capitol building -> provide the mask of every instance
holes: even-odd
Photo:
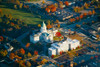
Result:
[[[75,39],[73,40],[69,38],[67,38],[63,40],[55,42],[54,41],[53,37],[57,35],[55,34],[59,31],[57,30],[53,30],[55,29],[49,30],[48,31],[46,25],[43,21],[43,23],[41,27],[40,32],[39,32],[36,34],[32,33],[34,34],[30,35],[30,42],[35,43],[37,43],[39,41],[44,41],[48,43],[52,43],[50,48],[48,48],[48,55],[50,56],[54,55],[58,55],[61,53],[59,52],[64,52],[70,50],[77,49],[75,48],[80,47],[80,41]]]
[[[30,42],[35,43],[37,43],[39,41],[44,41],[48,43],[52,43],[53,42],[53,38],[55,35],[57,31],[58,33],[58,30],[53,30],[55,29],[51,30],[47,30],[46,24],[43,22],[43,24],[42,24],[40,32],[36,34],[32,33],[34,34],[30,35]]]

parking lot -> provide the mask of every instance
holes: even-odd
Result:
[[[55,16],[60,20],[65,20],[70,18],[78,14],[72,11],[68,8],[66,8],[62,10],[60,9],[59,9],[55,12],[51,14]]]
[[[90,52],[90,50],[86,48],[82,48],[82,49],[75,51],[75,53],[73,51],[73,53],[71,52],[74,57],[73,59],[75,63],[76,62],[83,60],[82,59],[78,60],[80,59],[75,59],[80,57],[82,57],[80,56],[87,54],[85,53]],[[66,63],[70,61],[71,59],[68,53],[66,53],[64,54],[59,57],[55,59],[53,59],[60,63]],[[75,54],[76,53],[78,53],[78,56],[76,58]]]

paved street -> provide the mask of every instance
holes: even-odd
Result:
[[[95,17],[91,17],[80,21],[69,25],[67,25],[63,23],[63,25],[61,22],[61,27],[63,27],[65,29],[69,29],[74,30],[74,29],[76,25],[77,24],[82,25],[83,21],[84,22],[88,23],[88,21],[91,22],[92,21],[96,21],[97,20],[97,16],[93,16]]]

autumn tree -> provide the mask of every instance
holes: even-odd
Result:
[[[95,36],[98,38],[100,37],[99,35],[98,35]]]
[[[60,31],[59,33],[58,31],[55,35],[58,37],[62,36],[61,35]]]
[[[41,24],[38,24],[38,27],[41,27]]]
[[[60,28],[60,24],[57,24],[57,27]]]
[[[15,3],[15,0],[12,0],[9,2],[14,3]]]
[[[99,51],[99,48],[97,48],[97,51]]]
[[[14,59],[15,55],[14,53],[10,53],[9,57],[10,59]]]
[[[79,17],[77,15],[76,20],[79,20]]]
[[[52,55],[51,58],[54,58],[54,55]]]
[[[19,2],[21,1],[17,0],[14,2],[18,5],[21,3]]]
[[[88,15],[92,15],[92,11],[90,11],[89,10]]]
[[[92,12],[92,14],[95,14],[96,13],[94,9]]]
[[[38,51],[35,50],[34,53],[34,55],[38,55]]]
[[[43,0],[42,2],[44,5],[45,1]]]
[[[15,25],[12,21],[11,24],[11,26],[14,26]]]
[[[93,56],[89,58],[91,59],[95,58],[93,57]]]
[[[76,23],[76,27],[80,28],[82,26],[77,24]]]
[[[52,22],[51,24],[52,28],[54,24]]]
[[[47,61],[48,60],[44,59],[42,60],[42,64],[46,63]]]
[[[22,8],[23,4],[24,3],[20,3],[19,6],[20,10]]]
[[[11,14],[9,14],[8,17],[11,21],[12,19],[13,18]]]
[[[58,4],[63,5],[63,2],[61,1],[58,2],[60,3]]]
[[[59,23],[59,20],[56,20],[55,23]]]
[[[21,60],[19,62],[19,67],[25,67],[25,61]]]
[[[64,65],[60,65],[60,67],[64,67]]]
[[[63,2],[61,1],[59,1],[59,6],[62,10],[63,8]]]
[[[80,16],[80,19],[84,18],[83,17],[82,13]]]
[[[56,7],[54,6],[51,10],[51,12],[55,12],[56,11]]]
[[[25,47],[28,48],[30,45],[30,43],[27,43]]]
[[[74,21],[77,19],[73,18],[71,19]]]
[[[65,5],[68,6],[69,5],[68,1],[65,1]]]
[[[47,26],[47,29],[53,28],[52,27],[49,23]]]
[[[87,13],[82,14],[85,16],[87,16]]]
[[[0,9],[0,16],[4,15],[3,14],[2,9]]]
[[[61,65],[57,64],[58,67]]]
[[[68,20],[71,22],[73,22],[73,19],[71,18]]]
[[[60,55],[62,55],[62,51],[60,51]]]
[[[58,5],[59,4],[55,3],[55,7],[58,7]]]
[[[85,2],[84,6],[87,10],[88,8],[88,4],[86,3]]]
[[[76,53],[76,57],[77,56],[80,54]]]
[[[2,50],[4,49],[0,50],[0,54],[3,58],[4,57],[8,54],[7,50]]]
[[[14,5],[14,9],[17,9],[17,5]]]
[[[29,51],[27,56],[29,57],[32,57],[31,53]]]
[[[28,60],[26,63],[27,67],[31,67],[31,64]]]
[[[29,8],[29,5],[27,5],[26,8]]]
[[[50,24],[50,20],[48,20],[47,23]]]
[[[19,53],[24,54],[25,54],[25,51],[22,47],[19,51]]]
[[[3,36],[0,36],[0,45],[3,40],[4,39]]]
[[[75,67],[77,64],[78,63],[74,63]]]
[[[25,5],[22,7],[27,8],[27,6]]]
[[[49,12],[51,11],[50,8],[46,8],[45,10],[47,13],[51,13]]]
[[[52,24],[51,26],[50,21],[49,19],[47,22],[48,23],[47,28],[48,29],[52,28]]]

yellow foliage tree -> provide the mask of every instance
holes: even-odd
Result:
[[[30,52],[28,52],[28,57],[31,57],[32,56]]]
[[[60,28],[60,24],[58,24],[57,27]]]
[[[38,23],[38,27],[41,27],[40,23],[39,25]]]
[[[14,5],[14,9],[17,9],[17,5]]]
[[[23,4],[24,3],[20,3],[19,6],[20,10],[22,8]]]
[[[43,0],[42,2],[44,5],[45,1]]]

